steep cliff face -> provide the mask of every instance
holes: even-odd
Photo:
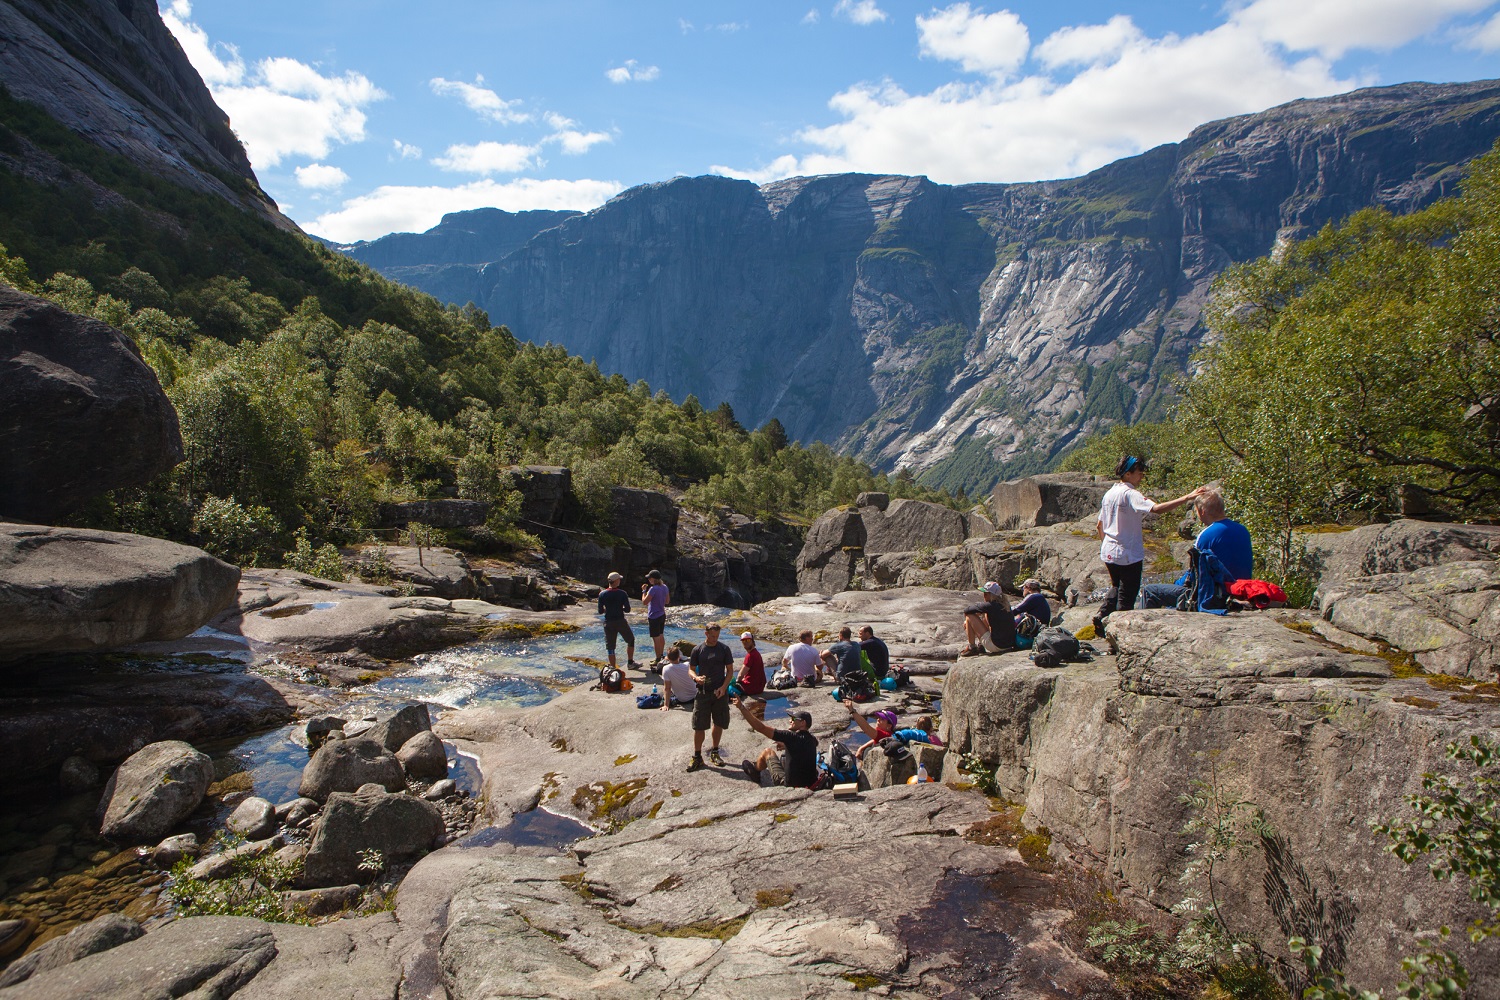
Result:
[[[1069,181],[947,187],[922,178],[842,175],[787,180],[764,186],[717,177],[686,178],[632,189],[589,214],[567,219],[483,268],[470,284],[469,266],[452,265],[406,279],[453,302],[474,300],[523,338],[559,343],[609,369],[711,405],[726,399],[748,426],[777,416],[795,439],[827,441],[889,467],[908,466],[940,484],[986,490],[999,476],[1036,472],[1067,446],[1104,425],[1158,416],[1170,399],[1170,382],[1205,336],[1199,316],[1210,286],[1220,271],[1369,204],[1407,212],[1455,191],[1462,165],[1500,136],[1500,82],[1450,85],[1411,84],[1292,104],[1203,126],[1181,143],[1166,145]]]
[[[95,144],[122,155],[147,170],[197,190],[223,197],[288,229],[295,228],[260,189],[247,158],[226,117],[159,16],[155,0],[0,0],[0,83],[13,97],[42,106],[53,118]],[[22,139],[3,150],[9,164],[38,179],[53,181],[64,168]]]

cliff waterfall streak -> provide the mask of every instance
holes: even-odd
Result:
[[[777,416],[793,439],[826,441],[889,468],[909,466],[937,484],[986,491],[998,478],[1034,473],[1078,439],[1113,423],[1159,417],[1171,398],[1171,382],[1206,336],[1200,315],[1212,282],[1223,270],[1370,205],[1405,213],[1455,192],[1464,162],[1489,149],[1500,130],[1500,83],[1407,84],[1303,101],[1202,126],[1187,137],[1070,180],[947,186],[919,177],[844,174],[755,184],[721,177],[681,178],[631,189],[589,214],[510,225],[504,245],[464,247],[465,260],[452,263],[450,239],[423,260],[407,245],[400,264],[385,263],[391,236],[351,251],[391,275],[458,302],[472,299],[525,339],[559,343],[609,369],[710,405],[726,399],[751,427]],[[434,232],[496,226],[455,212]],[[531,226],[534,234],[517,248],[514,234]]]

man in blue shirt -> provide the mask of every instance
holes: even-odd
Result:
[[[1213,552],[1233,580],[1252,579],[1254,572],[1252,542],[1248,530],[1240,523],[1226,517],[1223,496],[1218,490],[1209,489],[1202,494],[1196,505],[1198,516],[1205,526],[1199,534],[1195,543],[1199,550]],[[1143,608],[1175,607],[1178,599],[1187,584],[1187,575],[1183,574],[1175,584],[1153,584],[1143,588]]]

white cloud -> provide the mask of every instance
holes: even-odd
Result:
[[[427,186],[383,186],[370,193],[346,201],[340,209],[318,216],[307,228],[337,242],[348,243],[375,238],[393,232],[421,232],[437,224],[445,213],[488,207],[514,212],[535,209],[588,210],[600,205],[624,189],[618,182],[594,180],[547,180],[524,178],[502,183],[487,179],[455,187]]]
[[[347,173],[336,166],[316,163],[295,168],[294,174],[300,187],[318,190],[336,190],[349,180]]]
[[[1493,5],[1492,0],[1348,0],[1257,0],[1237,5],[1230,18],[1265,39],[1295,51],[1316,51],[1328,58],[1338,58],[1351,49],[1391,49],[1424,36],[1457,15],[1477,12]]]
[[[647,82],[657,79],[660,74],[659,66],[641,66],[636,59],[628,59],[622,65],[606,70],[605,75],[612,83],[619,84],[630,82]]]
[[[575,130],[562,130],[546,137],[543,141],[558,144],[564,154],[577,155],[585,153],[595,145],[612,141],[614,136],[603,132],[582,132]]]
[[[1461,47],[1488,53],[1493,53],[1500,49],[1500,13],[1496,15],[1475,29],[1460,42]]]
[[[744,170],[722,165],[713,165],[710,169],[711,173],[723,176],[745,179],[760,185],[800,174],[799,163],[795,156],[788,154],[777,158],[765,167],[757,170]]]
[[[396,154],[399,158],[404,160],[413,159],[420,159],[422,155],[422,149],[415,145],[405,143],[399,140],[393,140],[393,147]]]
[[[862,25],[868,25],[888,20],[888,15],[878,7],[875,0],[838,0],[834,10],[834,15],[843,17],[855,24]]]
[[[192,8],[188,0],[173,0],[162,17],[230,120],[256,169],[275,166],[288,156],[301,155],[317,159],[327,156],[333,145],[364,140],[366,118],[363,107],[388,96],[362,74],[350,70],[341,76],[325,76],[309,65],[286,57],[263,59],[250,68],[233,46],[211,43],[204,31],[189,20]]]
[[[1034,55],[1045,66],[1051,69],[1074,65],[1084,65],[1113,60],[1131,46],[1139,46],[1145,38],[1128,15],[1116,15],[1105,24],[1068,27],[1057,30],[1036,47]]]
[[[810,8],[802,18],[801,23],[805,25],[809,25],[818,23],[820,19],[820,14],[817,8]]]
[[[1030,48],[1029,32],[1018,16],[1007,10],[986,14],[972,9],[968,3],[962,2],[917,18],[921,54],[959,63],[966,71],[987,73],[1001,77],[1010,75],[1022,65]]]
[[[446,171],[488,175],[492,173],[515,173],[535,166],[536,147],[516,144],[485,141],[470,145],[450,145],[444,155],[431,159],[433,164]]]
[[[529,114],[516,110],[522,103],[518,100],[505,101],[493,90],[483,87],[484,79],[482,75],[477,75],[473,84],[438,77],[430,80],[430,87],[435,95],[447,97],[456,97],[467,107],[484,119],[503,124],[521,123],[530,120]]]

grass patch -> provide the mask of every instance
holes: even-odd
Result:
[[[1039,872],[1049,872],[1055,867],[1049,851],[1052,840],[1049,829],[1043,826],[1021,838],[1016,847],[1026,865]]]
[[[784,907],[793,897],[796,887],[788,886],[779,886],[774,888],[756,891],[756,905],[758,909]]]
[[[1430,699],[1407,695],[1395,698],[1394,701],[1412,706],[1418,708],[1429,710],[1439,708],[1439,702]]]
[[[773,818],[774,822],[779,824],[793,820],[797,818],[795,814],[787,813],[777,813]]]
[[[1091,622],[1075,633],[1075,638],[1081,641],[1092,641],[1097,638],[1095,626]]]
[[[592,901],[600,898],[586,881],[586,872],[579,872],[559,877],[559,881],[573,889],[580,897],[587,901]]]
[[[497,623],[485,630],[485,639],[521,640],[564,634],[579,631],[579,626],[560,621],[549,621],[541,623],[507,622]]]
[[[594,820],[614,824],[618,819],[617,814],[632,802],[647,785],[649,779],[642,777],[620,782],[599,781],[576,788],[571,801],[575,807],[588,813]]]
[[[625,754],[616,758],[614,762],[614,766],[619,767],[631,763],[637,759],[637,755],[633,754]]]
[[[884,980],[877,976],[867,973],[846,973],[841,977],[853,985],[855,991],[864,992],[883,984]]]
[[[1500,683],[1476,681],[1470,678],[1444,674],[1425,675],[1428,685],[1436,689],[1451,692],[1457,691],[1472,695],[1487,696],[1500,696]]]
[[[747,917],[740,917],[721,922],[701,921],[683,925],[669,925],[658,923],[643,925],[634,925],[611,918],[610,922],[623,929],[639,934],[665,938],[701,938],[728,941],[738,934],[747,921]]]

